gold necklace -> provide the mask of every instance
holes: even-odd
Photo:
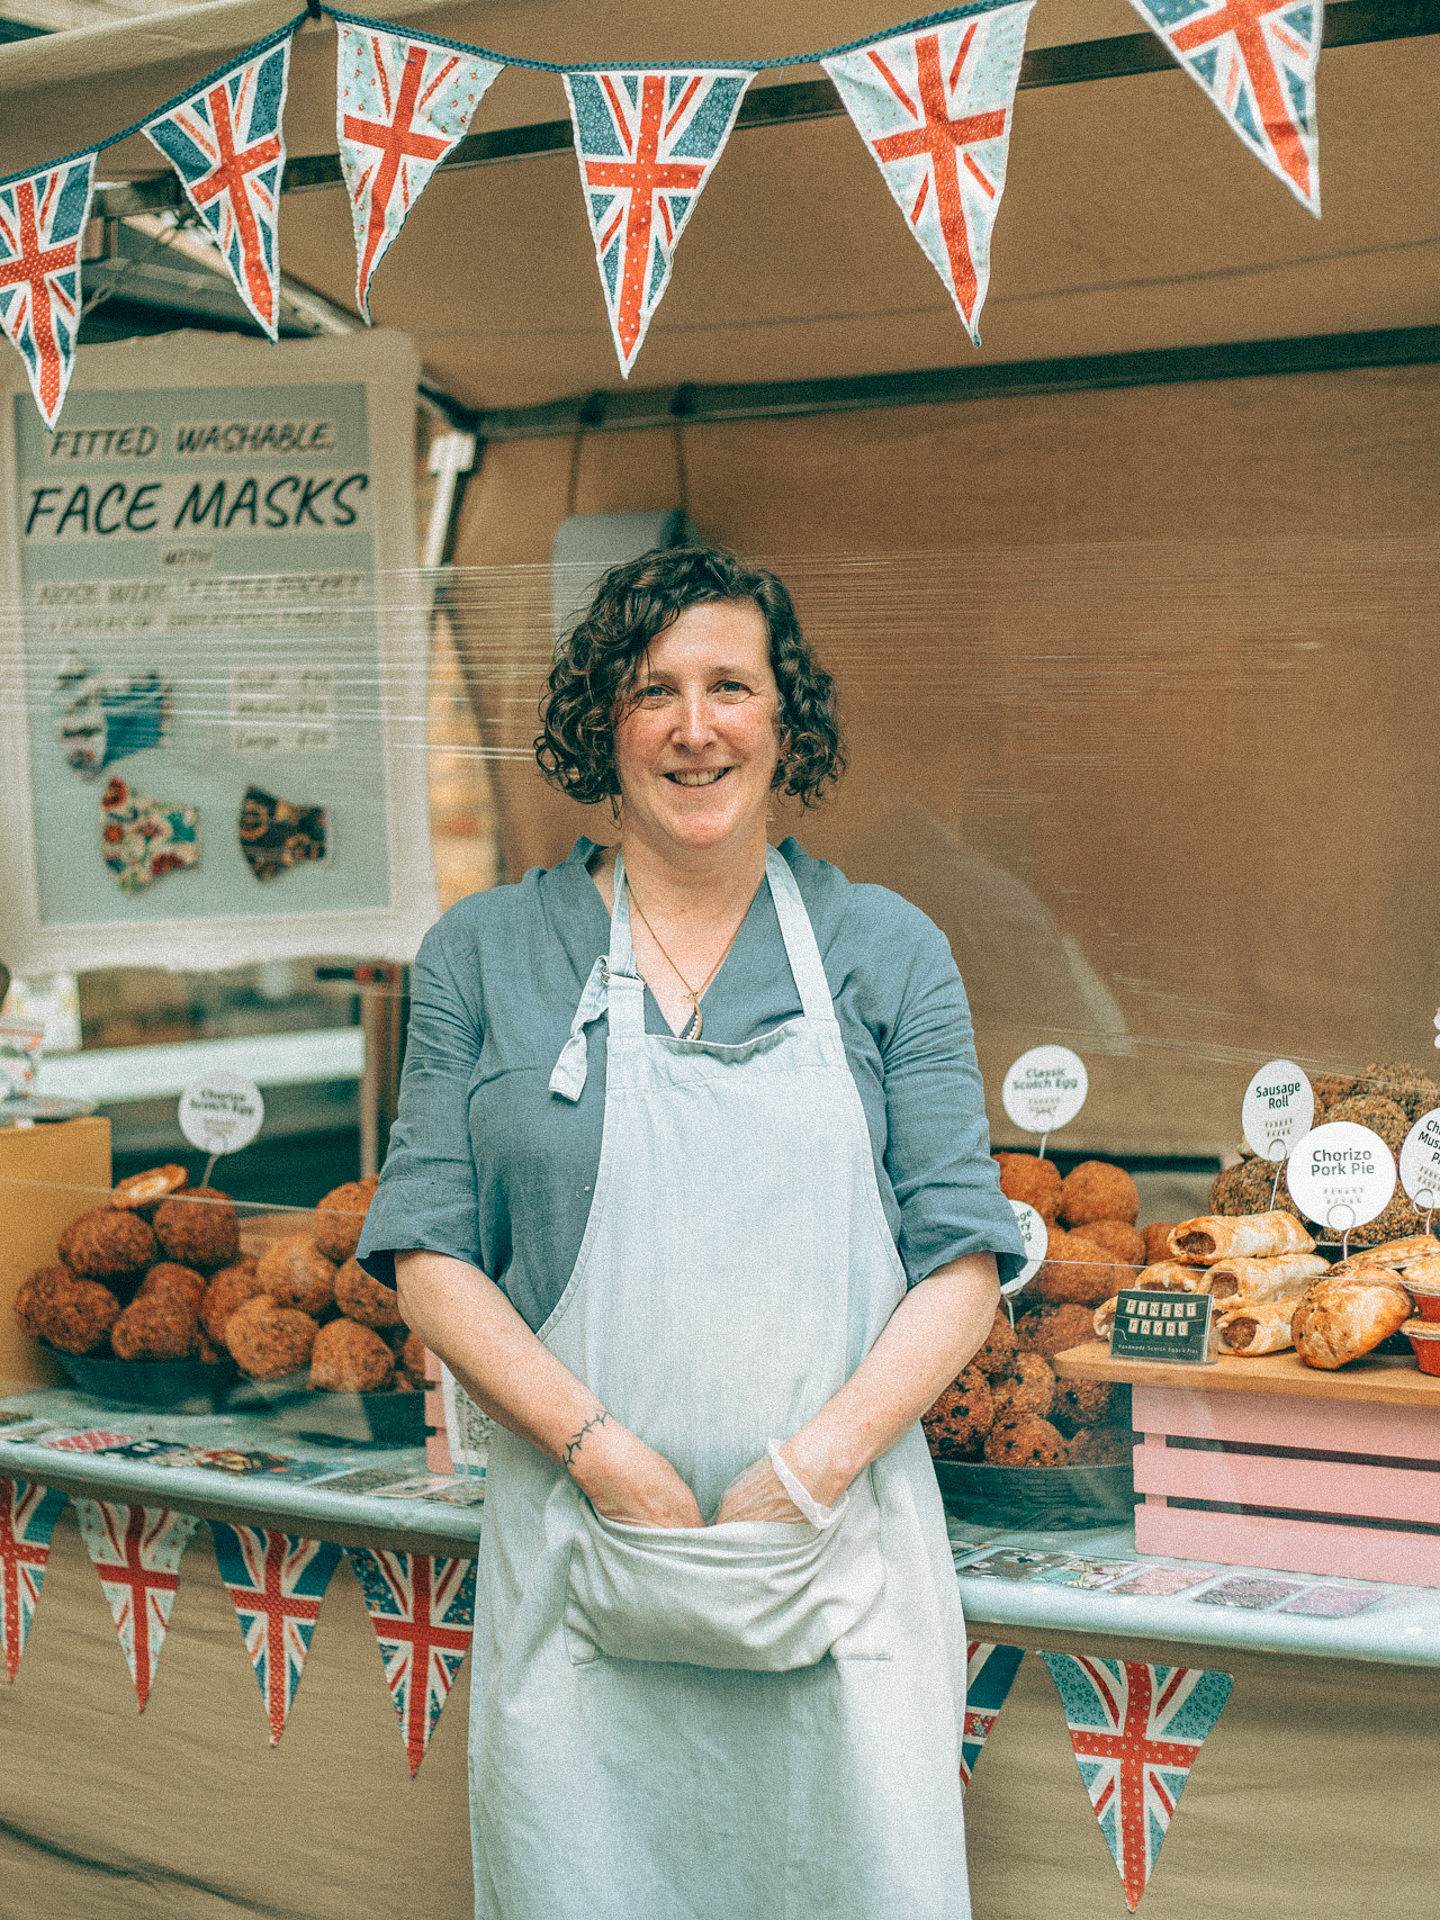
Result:
[[[699,1000],[720,969],[732,948],[749,910],[749,903],[716,962],[698,989],[692,986],[663,945],[627,881],[630,901],[662,956],[691,998],[694,1011],[690,1028],[679,1037],[686,1041],[698,1040],[703,1032],[703,1018]]]

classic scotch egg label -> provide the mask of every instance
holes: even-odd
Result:
[[[1388,1146],[1376,1133],[1354,1122],[1331,1122],[1309,1131],[1292,1149],[1286,1171],[1286,1183],[1293,1199],[1308,1219],[1318,1222],[1337,1237],[1376,1218],[1390,1202],[1396,1183],[1396,1164]]]
[[[1259,1157],[1276,1162],[1287,1158],[1295,1143],[1311,1130],[1314,1116],[1314,1095],[1304,1071],[1290,1061],[1280,1059],[1269,1062],[1251,1079],[1242,1104],[1242,1131],[1247,1144]]]
[[[1067,1125],[1081,1111],[1088,1093],[1088,1076],[1083,1060],[1068,1048],[1052,1045],[1031,1049],[1014,1062],[1005,1076],[1002,1097],[1006,1114],[1014,1125],[1030,1133],[1047,1134]]]

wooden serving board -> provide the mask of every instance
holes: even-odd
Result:
[[[1417,1364],[1398,1358],[1367,1356],[1335,1372],[1307,1367],[1293,1350],[1252,1358],[1224,1355],[1209,1367],[1111,1359],[1107,1342],[1093,1341],[1054,1356],[1053,1365],[1061,1377],[1156,1387],[1183,1388],[1198,1392],[1290,1396],[1440,1410],[1440,1377],[1421,1373]]]

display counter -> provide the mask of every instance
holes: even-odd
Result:
[[[198,1527],[181,1561],[173,1614],[143,1714],[75,1517],[75,1500],[140,1505],[395,1554],[473,1557],[484,1508],[347,1489],[341,1477],[424,1482],[422,1450],[314,1446],[265,1417],[122,1414],[80,1394],[43,1391],[0,1399],[0,1414],[50,1420],[52,1429],[30,1440],[0,1438],[0,1476],[65,1492],[24,1657],[3,1701],[7,1823],[24,1859],[29,1906],[83,1920],[148,1920],[169,1903],[189,1916],[263,1910],[300,1919],[409,1912],[420,1897],[435,1920],[465,1920],[472,1910],[466,1802],[467,1674],[460,1672],[413,1778],[353,1560],[342,1554],[324,1597],[283,1737],[272,1747],[262,1700],[207,1527]],[[1427,1823],[1440,1744],[1440,1592],[1388,1583],[1346,1582],[1350,1618],[1283,1610],[1338,1588],[1328,1580],[1137,1553],[1133,1529],[1043,1533],[989,1529],[953,1512],[949,1524],[971,1641],[1024,1652],[978,1755],[967,1801],[976,1920],[1033,1920],[1034,1914],[1123,1915],[1126,1895],[1077,1767],[1061,1697],[1041,1653],[1231,1676],[1231,1692],[1201,1747],[1144,1891],[1146,1916],[1346,1917],[1362,1910],[1381,1864],[1391,1885],[1428,1885]],[[282,1457],[315,1479],[208,1470],[38,1444],[76,1431]],[[1241,1605],[1213,1598],[1242,1581]],[[1178,1592],[1116,1592],[1137,1583]]]

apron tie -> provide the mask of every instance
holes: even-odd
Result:
[[[588,1069],[587,1028],[607,1010],[609,975],[607,956],[601,956],[595,961],[573,1018],[568,1038],[558,1058],[549,1080],[549,1092],[572,1102],[578,1101],[586,1084]]]

